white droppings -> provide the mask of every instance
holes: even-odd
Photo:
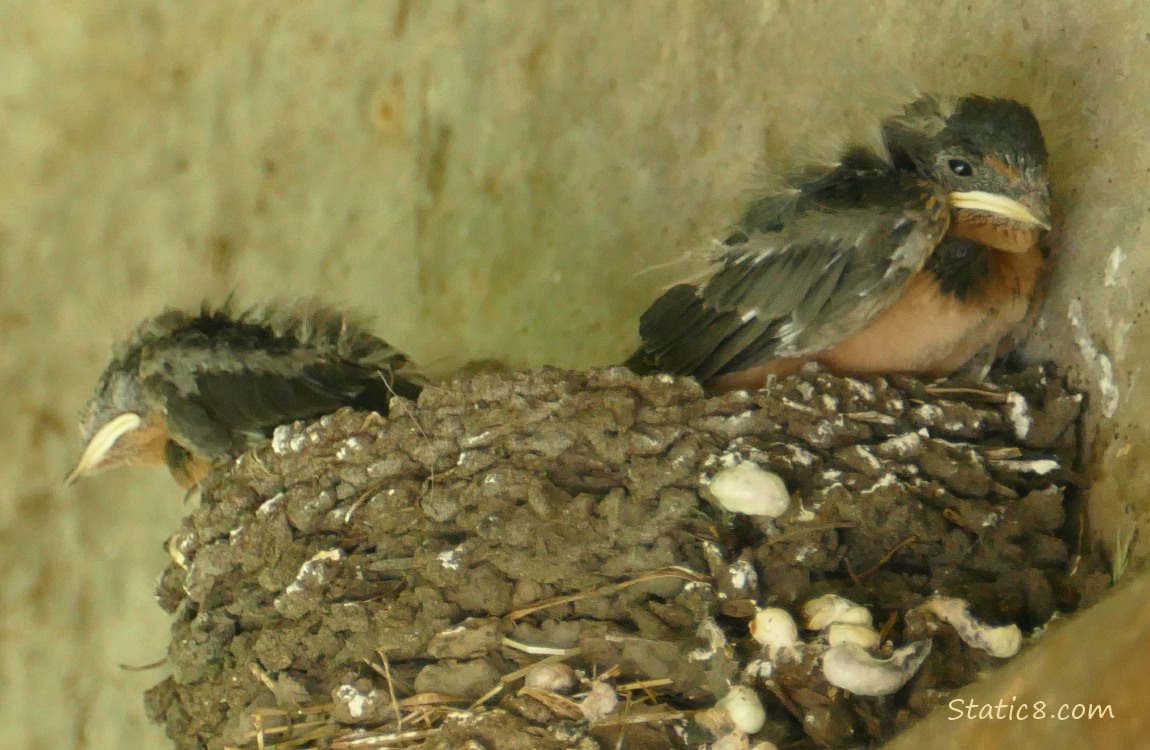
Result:
[[[923,404],[911,411],[922,420],[929,423],[935,423],[944,416],[943,410],[935,404]]]
[[[786,610],[776,607],[768,607],[759,610],[748,625],[751,637],[765,648],[768,656],[773,661],[783,650],[794,651],[800,643],[797,626],[793,618]]]
[[[1021,473],[1029,473],[1041,476],[1060,469],[1060,465],[1056,460],[1050,459],[1016,460],[1010,459],[999,459],[991,461],[992,465],[998,468]]]
[[[674,383],[674,377],[670,375],[666,374],[661,374],[656,377],[658,383],[665,384],[670,384]]]
[[[701,621],[696,630],[697,637],[705,640],[706,644],[690,651],[687,658],[691,661],[707,661],[723,650],[727,644],[726,635],[713,619],[708,617]]]
[[[570,666],[562,663],[541,663],[531,668],[525,676],[525,687],[536,688],[558,693],[565,693],[570,691],[576,683],[576,674]]]
[[[456,570],[460,569],[462,563],[459,554],[459,548],[448,550],[437,555],[437,559],[444,568],[450,570]]]
[[[744,675],[753,679],[770,679],[773,674],[774,666],[772,660],[757,658],[749,661],[743,671]]]
[[[294,580],[285,590],[285,594],[292,594],[301,590],[306,586],[322,585],[326,580],[326,568],[322,563],[329,562],[334,562],[342,559],[344,554],[342,549],[334,548],[318,552],[302,564]]]
[[[815,390],[813,385],[804,381],[797,384],[797,389],[805,400],[810,400],[814,397]],[[784,403],[788,403],[791,405],[797,405],[788,399],[784,399]]]
[[[1127,286],[1127,279],[1121,272],[1126,258],[1126,254],[1121,246],[1115,246],[1109,255],[1106,266],[1104,270],[1103,283],[1104,287],[1114,287],[1120,285]]]
[[[465,436],[461,441],[461,445],[466,448],[471,448],[480,447],[484,445],[488,442],[492,432],[489,429],[478,434]]]
[[[716,703],[715,708],[725,710],[736,728],[748,735],[752,735],[764,727],[766,716],[765,711],[757,694],[753,689],[745,686],[734,686],[725,696]]]
[[[862,458],[871,469],[876,471],[882,468],[882,464],[872,452],[866,446],[858,445],[855,450],[856,454]]]
[[[284,495],[283,493],[277,493],[276,495],[263,502],[256,510],[257,515],[262,516],[267,516],[274,510],[276,505],[283,499]]]
[[[806,622],[805,627],[810,630],[822,630],[834,623],[848,623],[872,626],[872,616],[866,608],[836,594],[830,593],[803,603],[801,610]]]
[[[1073,330],[1075,342],[1083,359],[1094,369],[1102,401],[1103,415],[1107,418],[1113,417],[1117,410],[1120,399],[1120,393],[1115,379],[1113,363],[1109,356],[1099,351],[1087,330],[1082,306],[1080,300],[1072,300],[1068,307],[1068,318]]]
[[[794,563],[803,563],[812,555],[816,553],[820,550],[820,547],[812,543],[808,543],[801,546],[796,552],[794,556]]]
[[[344,460],[348,458],[352,453],[361,449],[361,445],[359,441],[356,437],[351,437],[346,439],[337,452],[337,459]]]
[[[747,559],[738,559],[730,566],[728,570],[732,587],[739,590],[752,590],[757,588],[758,582],[757,574],[752,564]]]
[[[873,649],[879,645],[879,634],[873,627],[866,625],[851,623],[836,622],[831,624],[827,630],[827,640],[831,647],[847,643],[853,643],[865,649]]]
[[[875,395],[874,387],[869,384],[853,378],[848,377],[843,379],[851,391],[852,391],[863,400],[867,402],[873,402]]]
[[[892,487],[898,485],[898,478],[892,473],[888,472],[873,483],[871,487],[861,491],[861,494],[872,494],[882,489]]]
[[[290,452],[297,452],[303,449],[307,443],[307,435],[303,433],[291,435],[288,446]]]
[[[968,601],[951,597],[935,596],[923,604],[922,608],[952,626],[964,642],[971,647],[983,650],[996,658],[1008,658],[1015,655],[1021,647],[1022,637],[1020,629],[1014,624],[996,627],[985,624],[971,615]]]
[[[824,498],[837,491],[848,492],[845,486],[840,482],[834,482],[834,483],[817,490],[820,495]]]
[[[604,681],[596,681],[580,704],[580,710],[586,720],[593,723],[603,720],[614,710],[618,702],[618,697],[614,689]]]
[[[830,684],[859,695],[870,696],[888,695],[898,691],[916,673],[931,650],[931,643],[927,639],[896,650],[889,659],[877,659],[857,644],[845,643],[831,647],[823,656],[822,671]]]
[[[1023,396],[1015,391],[1006,395],[1007,414],[1014,430],[1015,435],[1018,440],[1024,440],[1029,433],[1032,426],[1032,421],[1029,411],[1029,404]]]
[[[894,427],[897,423],[897,418],[872,410],[866,411],[854,412],[843,415],[854,421],[860,421],[872,424],[878,424],[887,427]]]
[[[816,520],[818,516],[811,510],[803,507],[800,502],[800,507],[799,511],[796,515],[794,520],[798,522],[810,522]]]
[[[832,412],[838,410],[838,400],[828,394],[822,394],[821,399],[822,406],[825,411]]]
[[[747,410],[728,417],[726,422],[734,431],[753,421],[755,414],[753,411]]]
[[[277,455],[283,455],[288,451],[289,439],[291,436],[291,425],[280,425],[275,428],[271,444],[273,452]]]
[[[792,443],[785,444],[790,452],[789,460],[802,466],[809,467],[814,464],[815,458],[814,454]]]
[[[188,568],[188,555],[194,546],[195,536],[193,532],[186,535],[173,534],[168,540],[167,547],[170,557],[175,564],[181,568],[187,570]]]
[[[335,692],[335,697],[346,706],[349,714],[352,718],[357,719],[361,718],[365,715],[368,704],[370,700],[370,695],[359,691],[354,685],[346,684],[338,687]]]
[[[732,467],[724,469],[715,474],[708,486],[709,492],[719,506],[729,511],[754,516],[778,517],[786,511],[790,503],[790,497],[785,484],[778,475],[762,469],[750,462],[742,462]]]

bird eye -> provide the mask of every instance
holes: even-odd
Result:
[[[973,169],[970,163],[961,159],[950,159],[948,165],[952,172],[957,175],[963,177],[969,176],[973,173]]]

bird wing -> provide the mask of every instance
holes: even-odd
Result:
[[[249,448],[253,438],[269,435],[276,426],[327,414],[346,406],[386,413],[391,395],[416,396],[420,386],[397,373],[407,360],[384,342],[361,331],[344,326],[326,333],[273,327],[266,322],[207,314],[183,326],[151,351],[140,379],[150,398],[164,409],[173,438],[200,456],[214,456]],[[328,321],[314,315],[307,322],[311,327]]]
[[[628,363],[637,370],[692,375],[702,380],[752,367],[777,358],[800,357],[824,350],[860,331],[899,297],[914,273],[920,269],[945,232],[948,220],[946,197],[939,186],[894,169],[859,169],[843,166],[800,189],[794,198],[771,209],[770,218],[748,219],[717,258],[715,271],[703,285],[683,284],[672,287],[645,312],[639,325],[643,344]]]
[[[276,426],[303,419],[312,419],[350,405],[358,405],[368,391],[379,392],[379,405],[363,405],[367,408],[386,411],[387,385],[381,372],[338,362],[334,363],[317,363],[302,367],[249,369],[245,368],[205,370],[194,373],[195,389],[190,391],[182,389],[174,380],[159,379],[146,385],[157,391],[166,407],[169,428],[174,438],[200,455],[215,455],[248,448],[253,437],[269,434]]]

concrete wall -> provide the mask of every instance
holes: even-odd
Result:
[[[1142,3],[1029,0],[756,2],[472,0],[417,2],[78,0],[8,0],[0,3],[0,357],[6,430],[0,431],[0,556],[7,572],[0,596],[0,744],[31,748],[164,747],[162,735],[144,720],[138,694],[162,674],[119,669],[162,659],[168,621],[152,603],[151,585],[164,560],[160,543],[183,511],[180,492],[159,471],[116,472],[63,492],[59,480],[79,450],[73,419],[116,340],[145,315],[234,290],[243,301],[310,293],[372,313],[381,332],[435,370],[486,356],[516,364],[594,365],[615,360],[633,346],[637,316],[675,269],[643,270],[668,261],[724,225],[770,165],[831,154],[837,143],[922,89],[1012,95],[1032,102],[1046,125],[1066,228],[1060,242],[1058,276],[1034,353],[1059,357],[1092,392],[1096,427],[1093,514],[1106,543],[1148,519],[1147,440],[1147,260],[1142,244],[1148,218],[1150,9]]]

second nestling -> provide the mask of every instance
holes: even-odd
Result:
[[[143,323],[120,347],[100,377],[96,391],[81,413],[80,428],[85,444],[83,454],[67,478],[68,483],[102,470],[122,466],[168,466],[174,478],[185,488],[199,483],[216,462],[231,460],[265,442],[277,426],[299,420],[316,418],[347,406],[386,415],[393,394],[415,399],[422,386],[405,367],[407,358],[346,315],[322,306],[287,310],[269,308],[236,313],[226,305],[214,309],[205,305],[198,313],[169,310]]]
[[[643,314],[640,324],[641,346],[626,363],[636,372],[692,375],[716,392],[760,388],[770,375],[787,375],[813,360],[837,375],[910,374],[921,376],[946,375],[968,365],[986,365],[1009,349],[1036,308],[1045,260],[1038,241],[1051,224],[1046,146],[1038,122],[1028,107],[1010,100],[969,96],[956,99],[927,96],[882,123],[885,154],[859,147],[845,152],[833,167],[801,174],[787,188],[752,203],[733,235],[719,246],[701,283],[681,283],[670,288]]]

